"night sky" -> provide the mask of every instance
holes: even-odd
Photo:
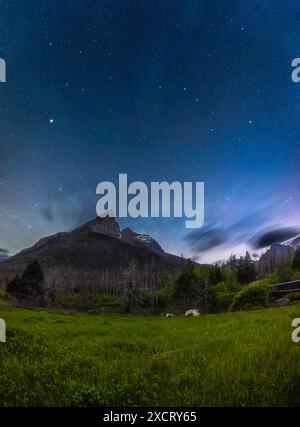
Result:
[[[185,219],[121,219],[121,227],[130,226],[139,232],[150,233],[167,251],[188,256],[199,255],[202,262],[224,258],[234,252],[239,254],[249,247],[254,235],[276,228],[298,226],[300,200],[299,189],[300,167],[300,85],[291,81],[291,59],[300,56],[300,9],[298,1],[240,1],[90,0],[0,0],[0,57],[5,59],[7,66],[7,83],[0,83],[0,249],[12,254],[34,243],[43,236],[71,229],[96,216],[96,185],[103,180],[117,182],[119,173],[128,173],[128,181],[205,181],[205,227],[192,237],[184,226]],[[197,244],[213,234],[207,246]]]

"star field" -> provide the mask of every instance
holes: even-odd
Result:
[[[107,0],[99,1],[17,0],[2,0],[1,5],[0,30],[0,56],[7,62],[7,83],[0,85],[0,246],[12,254],[32,244],[45,235],[70,229],[95,216],[96,197],[95,188],[100,181],[117,181],[119,173],[127,173],[130,181],[205,181],[205,223],[230,228],[230,224],[240,224],[243,241],[229,242],[202,255],[200,260],[211,261],[244,251],[247,247],[246,242],[257,229],[276,225],[293,226],[299,223],[299,174],[300,144],[299,140],[300,86],[291,81],[291,60],[300,55],[300,11],[296,2],[265,1],[239,2],[235,1]],[[185,240],[188,231],[184,227],[184,219],[129,219],[120,221],[121,226],[131,226],[137,231],[150,233],[170,252],[191,256],[196,255]],[[242,221],[250,215],[257,216],[259,221]]]

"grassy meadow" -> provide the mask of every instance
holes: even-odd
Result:
[[[0,406],[96,406],[100,405],[137,406],[141,405],[166,406],[291,406],[300,405],[300,345],[291,342],[291,320],[300,316],[300,304],[254,311],[200,316],[196,318],[175,317],[171,318],[129,316],[113,314],[62,314],[11,307],[7,302],[0,301],[0,317],[5,319],[7,327],[7,343],[0,343]]]

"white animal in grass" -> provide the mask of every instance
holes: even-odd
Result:
[[[166,317],[173,317],[175,316],[171,313],[166,313]]]
[[[188,317],[197,317],[201,314],[200,313],[198,309],[189,309],[191,310],[187,310],[185,313],[185,316]]]

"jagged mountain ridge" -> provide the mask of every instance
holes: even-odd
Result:
[[[298,236],[285,242],[284,243],[284,244],[292,247],[296,250],[300,249],[300,236]]]
[[[62,232],[43,238],[30,248],[23,250],[14,256],[0,263],[0,286],[4,287],[6,281],[17,274],[21,274],[29,263],[35,260],[39,261],[44,272],[47,285],[57,291],[71,291],[75,289],[82,290],[101,290],[109,292],[122,292],[128,285],[128,280],[136,282],[136,286],[144,288],[153,287],[154,281],[158,287],[161,275],[164,271],[177,275],[182,267],[182,258],[166,253],[151,236],[137,233],[128,228],[122,231],[115,219],[110,217],[102,218],[96,218],[70,232]]]

